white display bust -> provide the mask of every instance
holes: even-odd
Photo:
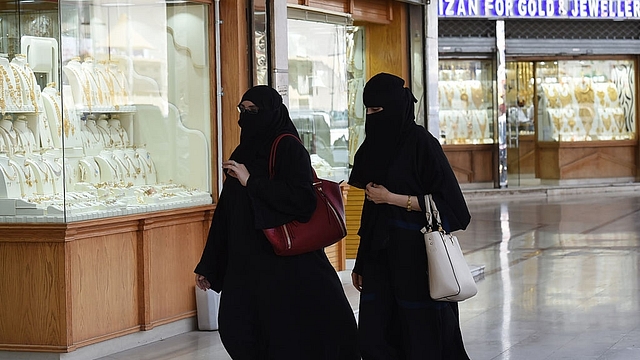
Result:
[[[22,198],[21,185],[22,178],[20,175],[18,166],[10,160],[6,153],[0,153],[0,198],[17,199]]]

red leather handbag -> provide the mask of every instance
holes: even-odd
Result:
[[[321,249],[337,242],[346,236],[345,216],[342,196],[339,183],[324,179],[319,179],[313,169],[314,180],[313,185],[317,202],[316,208],[310,220],[304,223],[295,221],[273,228],[262,230],[272,245],[276,254],[283,256],[297,255]],[[293,134],[282,134],[276,138],[271,148],[269,164],[269,174],[272,179],[274,174],[275,158],[278,143],[284,136],[291,136],[297,139]]]

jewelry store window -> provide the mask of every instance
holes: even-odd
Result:
[[[538,95],[538,118],[539,128],[538,137],[540,141],[566,142],[591,141],[632,140],[636,138],[635,82],[636,77],[633,60],[558,60],[556,61],[543,61],[536,63],[536,80]]]
[[[440,140],[442,144],[490,144],[494,143],[493,86],[493,68],[491,60],[441,60],[439,62],[439,78],[438,85],[439,107],[439,120]]]
[[[304,144],[311,154],[312,165],[319,176],[337,181],[348,180],[349,168],[356,150],[364,138],[364,125],[365,113],[362,101],[362,91],[364,84],[363,29],[351,26],[343,19],[344,24],[307,21],[289,18],[288,23],[289,106],[291,117],[299,132]]]
[[[177,4],[136,0],[122,2],[75,1],[16,3],[16,10],[0,13],[4,37],[0,43],[0,87],[2,118],[0,122],[0,222],[63,222],[142,213],[211,203],[211,148],[208,5],[186,2]]]

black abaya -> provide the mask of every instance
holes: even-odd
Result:
[[[362,188],[371,183],[384,186],[390,193],[417,197],[422,211],[407,211],[405,207],[364,201],[359,232],[360,240],[354,273],[362,276],[359,321],[359,339],[363,360],[468,360],[459,326],[458,307],[456,303],[436,302],[429,297],[426,253],[421,228],[426,225],[424,195],[432,194],[440,213],[444,228],[449,232],[466,228],[470,220],[470,215],[456,178],[438,141],[423,127],[415,124],[413,112],[415,99],[408,88],[403,87],[404,81],[396,76],[382,73],[375,76],[365,86],[363,101],[368,108],[383,110],[367,114],[364,142],[356,154],[349,184]]]
[[[290,359],[359,360],[355,320],[338,276],[322,250],[296,256],[281,257],[275,254],[259,227],[276,226],[292,219],[309,217],[314,208],[315,200],[311,184],[312,176],[309,155],[299,141],[291,137],[285,137],[279,144],[274,179],[269,179],[265,162],[256,161],[264,166],[252,165],[251,175],[245,188],[235,178],[227,177],[215,212],[206,247],[195,272],[206,277],[215,291],[222,291],[219,316],[220,336],[231,358],[240,360],[271,359],[285,360]]]

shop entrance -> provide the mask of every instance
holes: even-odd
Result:
[[[536,178],[535,111],[534,103],[535,90],[534,63],[526,61],[507,61],[506,66],[506,95],[505,104],[507,108],[507,148],[508,184],[514,186],[527,186],[536,185],[540,180]]]

